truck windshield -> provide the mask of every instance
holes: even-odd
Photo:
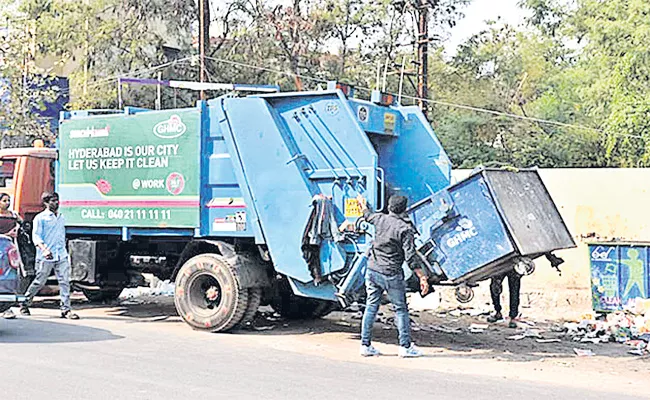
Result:
[[[14,171],[15,165],[15,160],[0,160],[0,188],[5,188],[13,186]]]

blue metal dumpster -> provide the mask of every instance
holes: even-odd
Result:
[[[650,266],[648,262],[650,258],[650,243],[644,242],[594,242],[589,244],[592,296],[592,304],[595,312],[609,312],[623,309],[634,304],[636,298],[650,298]]]
[[[408,210],[420,235],[418,239],[419,250],[432,272],[437,275],[441,284],[467,284],[471,286],[477,282],[507,271],[522,262],[531,272],[534,267],[533,260],[554,250],[575,247],[574,242],[537,171],[533,170],[512,171],[491,169],[482,169],[466,179],[423,200]]]

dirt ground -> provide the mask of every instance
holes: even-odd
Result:
[[[269,307],[262,308],[252,326],[235,331],[225,337],[235,342],[342,360],[453,373],[490,376],[503,378],[504,382],[511,379],[561,384],[584,388],[600,388],[607,392],[641,395],[650,397],[650,357],[627,354],[630,347],[623,344],[611,343],[592,344],[575,342],[562,332],[554,332],[564,321],[539,321],[529,320],[516,329],[508,328],[505,323],[488,324],[487,329],[476,333],[469,331],[472,324],[487,324],[485,315],[472,316],[463,313],[478,313],[477,309],[436,311],[412,311],[413,340],[424,352],[426,357],[415,360],[404,360],[397,358],[397,332],[392,320],[393,314],[389,306],[384,306],[374,329],[374,344],[384,353],[382,357],[366,359],[358,356],[361,311],[335,312],[323,319],[308,321],[287,321],[280,318]],[[82,317],[99,315],[121,321],[152,324],[178,332],[191,332],[175,312],[172,298],[161,296],[135,298],[104,305],[89,305],[82,296],[75,296],[74,307]],[[508,340],[507,338],[526,331],[539,334],[539,338],[529,337],[519,340]],[[56,309],[57,303],[52,299],[44,299],[37,306]],[[574,352],[575,348],[592,350],[595,355],[580,357]],[[539,339],[560,339],[557,343],[538,343]]]

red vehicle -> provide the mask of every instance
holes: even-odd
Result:
[[[34,267],[35,249],[31,241],[31,222],[36,215],[43,210],[41,196],[44,191],[52,191],[54,186],[54,162],[57,157],[56,149],[43,147],[42,141],[36,141],[35,146],[30,148],[9,148],[0,150],[0,192],[9,194],[12,200],[11,208],[23,218],[24,223],[17,240],[20,250],[20,254],[27,273],[27,279],[23,279],[16,289],[19,293],[24,293],[29,283],[34,279]],[[39,293],[47,295],[52,293],[52,289],[47,286]],[[0,286],[1,294],[4,286]],[[1,254],[5,254],[3,250]]]
[[[13,242],[12,238],[6,235],[0,235],[0,313],[2,313],[11,307],[25,300],[24,296],[18,294],[20,289],[19,276],[19,269],[21,264],[20,255],[16,246]]]

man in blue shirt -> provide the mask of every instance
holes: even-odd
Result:
[[[61,303],[61,317],[69,319],[79,319],[78,315],[72,313],[70,305],[70,266],[65,237],[65,224],[64,217],[58,212],[59,206],[59,197],[57,193],[46,193],[41,196],[46,209],[34,218],[32,238],[36,249],[36,276],[25,294],[27,301],[22,305],[20,310],[22,315],[31,315],[28,306],[34,297],[44,286],[53,269],[59,283]]]

